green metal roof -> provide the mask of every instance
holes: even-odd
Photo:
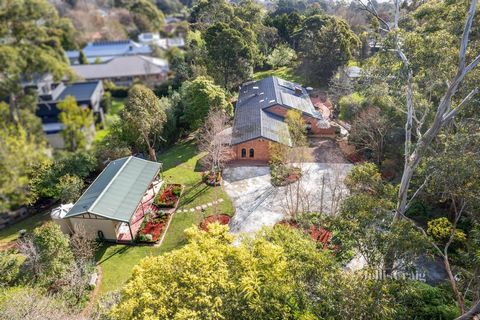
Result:
[[[89,213],[118,221],[129,222],[151,182],[157,175],[161,167],[160,163],[145,160],[132,156],[112,161],[95,180],[78,200],[64,218],[72,217],[86,213]]]

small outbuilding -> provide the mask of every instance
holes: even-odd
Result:
[[[102,172],[82,195],[70,210],[60,219],[53,220],[62,225],[62,230],[68,229],[69,233],[73,233],[82,227],[90,237],[107,241],[125,243],[133,242],[146,213],[150,211],[153,201],[161,186],[162,182],[160,174],[161,164],[131,156],[112,161]]]

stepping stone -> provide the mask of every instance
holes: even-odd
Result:
[[[202,209],[206,209],[207,207],[207,205],[202,205],[201,207]]]
[[[225,200],[222,198],[221,198],[217,201],[222,202]]]
[[[197,211],[202,209],[200,208],[202,207],[198,206],[194,208],[197,210]]]
[[[210,202],[206,205],[209,206],[211,207],[213,204]]]
[[[191,207],[190,212],[194,212],[195,210],[196,209],[192,208]]]

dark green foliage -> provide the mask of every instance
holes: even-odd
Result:
[[[415,281],[409,282],[392,282],[390,291],[394,296],[398,304],[398,319],[438,320],[454,319],[460,314],[459,310],[448,291],[441,287],[434,287],[424,283]]]
[[[115,0],[115,5],[126,9],[133,13],[133,18],[139,32],[158,32],[164,24],[164,16],[163,14],[152,1],[146,0]]]
[[[222,84],[225,89],[230,89],[242,83],[251,76],[253,63],[253,54],[251,45],[240,31],[234,29],[223,23],[217,23],[208,28],[204,36],[209,60],[209,68],[214,75],[217,82]]]
[[[20,256],[8,250],[0,251],[0,287],[5,286],[13,285],[19,276],[21,263]]]
[[[43,197],[59,199],[61,193],[61,189],[59,190],[58,185],[61,178],[67,175],[73,175],[78,176],[81,180],[86,178],[97,168],[97,160],[91,152],[87,151],[78,151],[74,153],[66,152],[59,152],[52,163],[44,166],[39,170],[38,175],[33,183],[33,187],[40,197]]]
[[[323,83],[327,83],[337,69],[341,66],[346,64],[354,55],[360,44],[358,37],[352,31],[346,22],[335,17],[322,15],[315,15],[305,19],[302,23],[301,28],[294,34],[298,45],[298,51],[301,62],[301,68],[310,82],[316,84]]]
[[[73,253],[72,253],[69,242],[69,238],[62,232],[58,224],[53,222],[49,222],[35,229],[34,230],[31,240],[38,253],[38,259],[38,260],[33,261],[33,259],[37,259],[34,255],[27,255],[24,267],[30,269],[34,280],[39,281],[46,285],[50,284],[69,271],[70,268],[74,261]]]
[[[159,9],[166,14],[179,13],[184,7],[181,1],[177,0],[156,0],[156,4]]]
[[[82,51],[84,50],[80,50],[79,53],[79,63],[83,65],[85,64],[89,64],[89,62],[84,52]]]
[[[106,83],[105,88],[107,92],[110,92],[111,96],[115,98],[125,98],[128,96],[128,92],[129,88],[128,87],[118,86],[111,82],[107,82],[109,83]]]
[[[102,104],[100,104],[105,114],[109,112],[112,106],[112,94],[110,91],[106,91],[102,96],[101,103]]]
[[[228,115],[232,115],[232,105],[227,99],[225,91],[220,87],[214,84],[212,80],[204,77],[199,77],[194,80],[185,82],[182,86],[181,91],[182,102],[184,105],[184,113],[183,118],[189,125],[192,130],[199,129],[210,110],[224,110]]]
[[[276,28],[280,39],[286,42],[292,46],[295,44],[294,37],[295,32],[299,29],[304,18],[297,12],[293,12],[289,13],[285,13],[278,15],[271,15],[267,17],[266,21],[266,25],[271,26]]]

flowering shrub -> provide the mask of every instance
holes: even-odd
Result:
[[[145,242],[152,243],[158,241],[168,219],[168,215],[159,213],[160,214],[155,214],[148,216],[146,215],[138,233],[138,240],[141,242]]]
[[[154,205],[155,205],[160,208],[173,208],[178,200],[180,196],[181,192],[181,185],[177,184],[168,184],[156,197],[154,200]]]

